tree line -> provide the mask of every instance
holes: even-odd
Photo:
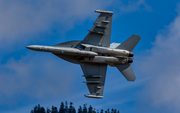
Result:
[[[36,105],[30,112],[31,113],[120,113],[119,110],[113,109],[113,107],[110,111],[110,109],[105,110],[105,112],[102,108],[99,112],[99,110],[97,110],[90,105],[88,108],[86,103],[85,105],[84,103],[83,107],[79,106],[80,107],[76,110],[78,111],[76,111],[75,107],[74,107],[72,102],[70,102],[69,107],[67,102],[67,100],[64,104],[64,102],[61,102],[60,107],[58,108],[54,106],[52,106],[50,110],[50,108],[45,109],[45,108],[40,106],[40,104]]]

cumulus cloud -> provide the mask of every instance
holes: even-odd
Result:
[[[48,32],[50,32],[53,27],[56,26],[60,25],[62,29],[58,31],[64,32],[68,30],[73,28],[75,22],[81,22],[88,18],[92,18],[91,17],[96,9],[100,9],[107,10],[108,7],[113,4],[116,4],[117,7],[120,7],[120,11],[123,12],[134,12],[143,9],[139,7],[143,6],[144,9],[150,9],[150,8],[144,0],[130,1],[126,4],[122,1],[123,2],[119,2],[115,0],[109,1],[104,2],[103,0],[97,0],[99,1],[93,0],[50,0],[52,1],[46,0],[27,0],[26,2],[22,0],[17,0],[15,1],[11,0],[9,1],[5,0],[1,0],[0,3],[0,39],[1,45],[6,44],[6,43],[11,44],[16,42],[20,42],[16,40],[23,40],[21,41],[29,40],[41,33]]]
[[[153,48],[147,52],[151,53],[142,61],[142,65],[139,67],[141,71],[143,70],[144,75],[149,76],[153,76],[153,78],[149,81],[145,87],[143,92],[141,93],[143,98],[142,99],[143,105],[146,101],[147,104],[146,107],[149,106],[153,110],[161,112],[167,112],[167,111],[175,113],[179,111],[180,109],[179,107],[180,103],[180,89],[179,91],[180,85],[180,70],[179,72],[180,64],[180,59],[179,61],[180,55],[180,43],[179,45],[180,39],[180,15],[178,15],[171,24],[165,27],[167,29],[163,30],[159,31],[159,32],[154,43],[153,44]],[[143,112],[145,112],[146,110],[145,109],[142,111],[142,109],[139,111]],[[179,9],[178,12],[180,11]]]
[[[73,84],[77,77],[76,74],[80,71],[81,71],[79,66],[72,65],[67,67],[68,66],[64,63],[63,65],[60,64],[61,60],[52,55],[47,56],[49,55],[44,56],[41,54],[38,55],[36,54],[32,55],[28,55],[24,57],[24,56],[19,60],[17,61],[13,59],[9,60],[6,64],[0,66],[0,72],[1,70],[0,79],[0,98],[1,100],[0,105],[6,105],[13,106],[10,104],[17,105],[21,102],[25,104],[27,102],[23,102],[23,100],[18,96],[23,96],[24,98],[22,99],[43,100],[49,99],[52,100],[61,97],[61,98],[70,94],[74,91],[72,90],[68,90],[72,88],[72,84]],[[72,71],[67,71],[67,69],[69,69]]]
[[[103,4],[101,4],[102,0],[98,1],[92,0],[76,0],[78,1],[72,0],[38,0],[39,1],[33,0],[27,0],[26,2],[22,0],[18,0],[14,1],[12,0],[8,1],[4,0],[1,0],[0,3],[0,34],[0,42],[12,43],[13,42],[21,39],[26,40],[31,37],[26,37],[30,34],[32,39],[33,34],[35,34],[47,31],[48,33],[50,29],[52,29],[53,24],[58,24],[62,25],[62,30],[66,29],[67,30],[72,28],[74,24],[75,21],[85,20],[88,17],[90,17],[94,10],[99,9],[105,9],[105,7],[111,2],[103,2]]]

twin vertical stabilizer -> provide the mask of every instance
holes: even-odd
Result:
[[[122,49],[130,51],[132,51],[139,41],[141,39],[139,35],[133,35],[129,38],[116,48],[117,49]]]
[[[133,35],[129,38],[116,48],[117,49],[121,49],[125,50],[132,51],[139,41],[141,39],[139,35]],[[116,66],[118,69],[122,74],[128,81],[134,81],[136,78],[130,64],[126,64],[124,65],[116,65]]]

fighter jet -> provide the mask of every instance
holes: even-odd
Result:
[[[114,43],[110,44],[111,34],[112,19],[113,13],[112,11],[96,10],[95,13],[100,13],[98,17],[94,23],[93,26],[86,36],[83,40],[70,41],[51,46],[34,45],[26,46],[26,48],[37,51],[49,52],[63,59],[72,63],[79,64],[81,67],[84,74],[83,76],[84,78],[85,76],[86,80],[85,82],[89,90],[90,94],[86,95],[84,95],[85,97],[94,98],[103,98],[103,93],[105,82],[106,75],[107,65],[112,66],[117,68],[128,81],[134,81],[136,78],[131,67],[130,63],[132,63],[134,54],[133,55],[132,51],[140,39],[140,35],[133,35],[121,44],[117,43]]]

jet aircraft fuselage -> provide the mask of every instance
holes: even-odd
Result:
[[[106,75],[107,65],[117,67],[117,68],[128,81],[134,81],[136,78],[131,67],[130,63],[134,62],[132,58],[134,55],[132,51],[140,39],[140,35],[132,35],[131,37],[121,44],[115,43],[110,44],[112,19],[113,12],[109,11],[97,10],[94,12],[100,13],[93,26],[85,38],[81,41],[70,41],[51,46],[34,45],[26,46],[26,48],[37,51],[49,52],[65,60],[73,63],[80,64],[84,74],[83,77],[87,78],[86,79],[85,83],[87,84],[90,94],[91,95],[85,95],[86,97],[95,98],[103,98],[103,92],[105,83],[105,79]]]
[[[68,59],[66,60],[73,63],[77,63],[79,64],[84,62],[93,63],[100,63],[107,64],[111,66],[114,66],[120,64],[124,64],[131,63],[134,61],[129,57],[133,57],[133,53],[129,51],[120,49],[114,49],[103,47],[94,46],[88,45],[87,49],[88,48],[90,49],[86,50],[82,50],[77,48],[69,47],[57,47],[51,46],[33,45],[29,45],[31,46],[27,46],[27,48],[33,50],[38,51],[49,52],[60,55],[67,55],[72,56],[72,59],[69,61]],[[73,46],[72,44],[71,46]]]

